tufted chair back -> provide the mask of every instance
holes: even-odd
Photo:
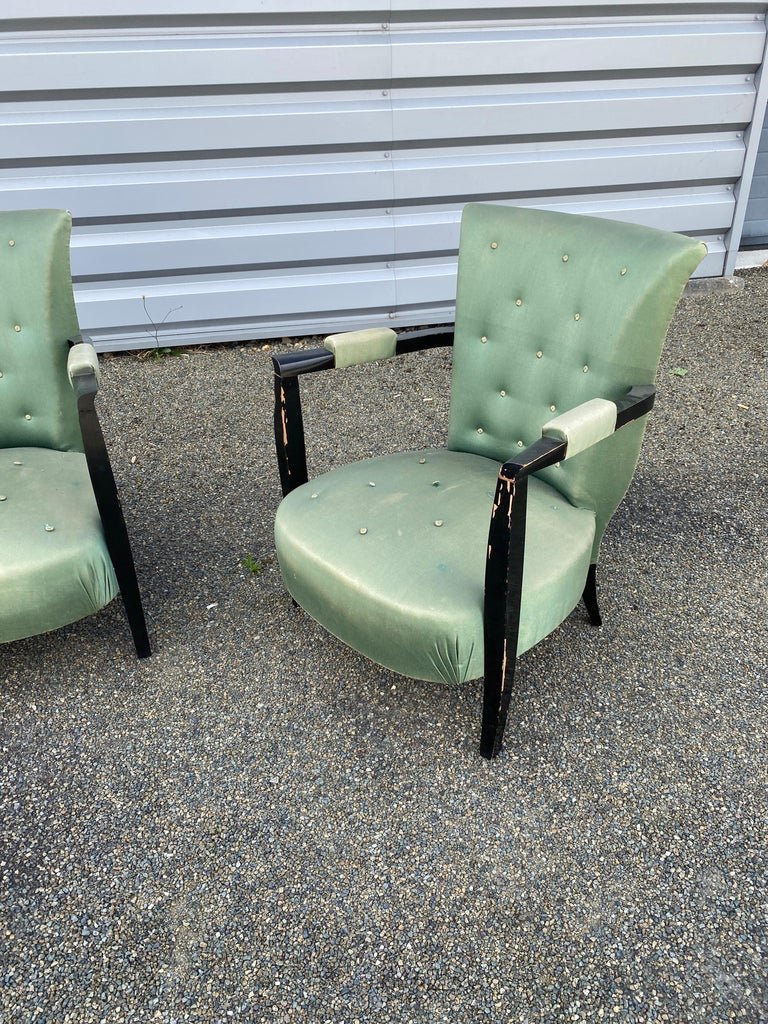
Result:
[[[0,213],[0,447],[32,447],[83,451],[75,400],[67,373],[68,339],[76,337],[79,331],[71,284],[69,254],[71,218],[66,212],[55,209]]]
[[[592,398],[620,399],[632,385],[652,384],[668,324],[686,281],[706,253],[704,244],[680,235],[602,219],[521,208],[469,204],[462,217],[448,448],[506,461],[540,437],[544,422]],[[636,465],[645,424],[644,417],[571,460],[540,474],[576,506],[595,510],[597,529],[592,561],[596,560],[604,529],[626,491]]]

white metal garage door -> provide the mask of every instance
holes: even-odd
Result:
[[[5,208],[66,207],[75,215],[72,261],[81,323],[105,349],[155,344],[145,311],[159,324],[161,344],[301,334],[381,321],[402,325],[451,319],[460,208],[469,199],[521,203],[620,218],[695,234],[711,247],[700,273],[721,275],[745,159],[745,134],[756,110],[756,76],[764,57],[766,3],[622,3],[496,4],[472,0],[250,0],[109,0],[5,0],[0,17],[0,180]]]

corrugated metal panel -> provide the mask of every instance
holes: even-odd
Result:
[[[0,182],[6,207],[62,206],[76,218],[72,254],[80,319],[102,348],[149,345],[161,320],[160,343],[281,336],[377,322],[434,323],[451,318],[460,209],[467,200],[489,200],[590,213],[683,231],[705,239],[711,251],[700,273],[722,274],[737,212],[735,197],[745,166],[745,136],[756,110],[756,76],[764,60],[766,2],[609,2],[497,4],[478,0],[222,0],[213,9],[210,0],[111,0],[59,0],[6,0],[0,15]]]
[[[742,237],[742,243],[747,245],[768,244],[768,123],[762,129],[758,153],[753,176]]]

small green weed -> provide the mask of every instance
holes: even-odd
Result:
[[[248,554],[243,558],[242,563],[243,567],[253,574],[258,575],[263,571],[263,564],[255,558],[252,554]]]
[[[670,375],[677,377],[685,377],[688,373],[688,369],[680,367],[675,367],[670,371]]]
[[[172,348],[168,347],[161,347],[142,350],[137,353],[137,357],[140,361],[157,360],[169,357],[175,357],[183,355],[183,351],[177,347]]]

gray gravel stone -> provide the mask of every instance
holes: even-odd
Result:
[[[271,370],[262,344],[202,348],[162,359],[105,358],[101,413],[132,536],[155,648],[152,659],[135,661],[119,600],[98,615],[52,634],[0,647],[2,754],[0,766],[0,1023],[5,1024],[202,1024],[238,1022],[560,1024],[564,1022],[754,1022],[768,1020],[764,964],[766,752],[765,536],[767,271],[744,273],[745,289],[686,296],[672,326],[658,381],[659,395],[636,478],[607,535],[600,566],[604,629],[592,630],[582,609],[522,660],[504,753],[490,765],[477,756],[481,686],[453,689],[399,678],[349,651],[292,606],[281,585],[270,533],[279,490],[271,439]],[[345,460],[444,441],[449,393],[449,352],[438,351],[308,378],[304,388],[311,471],[318,473]],[[242,566],[248,554],[263,567],[256,575]]]

